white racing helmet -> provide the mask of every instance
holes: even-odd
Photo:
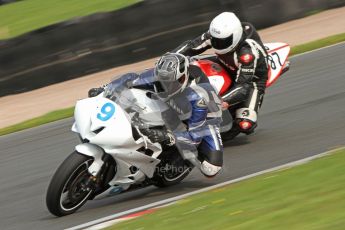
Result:
[[[211,46],[215,49],[217,54],[224,54],[229,52],[233,50],[237,46],[241,39],[243,32],[242,24],[235,14],[230,12],[223,12],[217,16],[213,19],[210,25],[209,30],[211,37]]]

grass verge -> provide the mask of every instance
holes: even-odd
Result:
[[[20,123],[12,126],[0,129],[0,136],[3,135],[22,130],[40,125],[50,122],[73,116],[73,108],[64,109],[55,111],[39,117],[26,121]],[[293,47],[291,51],[291,55],[294,55],[302,53],[327,46],[339,43],[345,41],[345,33],[341,33],[343,34],[336,35],[304,44]],[[13,4],[8,4],[11,5]]]
[[[148,229],[152,230],[157,229],[175,230],[186,229],[194,230],[224,229],[248,230],[246,229],[265,230],[271,229],[288,230],[329,229],[336,230],[344,229],[345,223],[345,176],[344,172],[345,151],[343,150],[328,156],[313,161],[307,164],[288,169],[267,174],[211,191],[192,196],[155,212],[139,218],[120,223],[106,229],[118,229]]]
[[[69,108],[58,110],[51,112],[48,113],[42,116],[25,121],[11,126],[0,129],[0,136],[30,128],[38,126],[44,124],[59,120],[66,118],[73,117],[74,107],[70,107],[72,108]]]
[[[310,51],[320,48],[336,44],[345,41],[345,33],[340,33],[342,34],[339,34],[328,37],[311,42],[299,45],[292,47],[290,55],[294,55],[299,54]]]
[[[27,0],[5,5],[0,7],[0,39],[7,39],[50,25],[70,19],[88,15],[99,12],[106,12],[116,10],[130,5],[140,1],[138,0],[72,0]]]

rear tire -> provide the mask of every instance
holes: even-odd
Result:
[[[226,132],[222,132],[221,135],[222,141],[225,142],[233,139],[238,135],[241,133],[239,128],[235,121],[236,119],[236,111],[237,107],[235,105],[234,107],[230,107],[228,110],[232,118],[231,120],[232,124],[232,126],[230,130]]]
[[[155,186],[160,187],[166,187],[178,184],[179,183],[186,177],[188,176],[192,169],[193,168],[186,167],[186,169],[182,172],[178,174],[173,176],[169,176],[168,174],[163,174],[154,178],[155,182]]]
[[[222,133],[221,134],[222,141],[228,141],[233,139],[241,133],[237,126],[235,125],[233,125],[233,126],[229,131]]]
[[[52,178],[47,191],[46,198],[46,204],[49,211],[54,215],[59,217],[71,214],[78,210],[91,196],[93,192],[93,190],[89,188],[86,191],[84,186],[83,188],[83,183],[90,175],[88,172],[88,167],[93,163],[93,158],[83,155],[75,151],[69,155],[59,167]]]
[[[162,153],[163,156],[160,164],[157,166],[155,174],[153,178],[154,184],[158,187],[166,187],[178,184],[179,183],[186,177],[188,176],[192,169],[192,165],[191,167],[185,160],[183,160],[177,149],[173,148],[175,149]]]

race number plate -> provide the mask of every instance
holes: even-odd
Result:
[[[269,86],[275,81],[278,79],[288,58],[288,56],[290,52],[290,47],[288,44],[284,43],[266,43],[265,45],[266,51],[267,49],[268,55],[267,59],[269,66],[269,74],[267,84],[267,86]]]

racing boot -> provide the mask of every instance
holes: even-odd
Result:
[[[199,152],[199,159],[201,163],[200,167],[200,171],[207,177],[213,177],[217,175],[221,169],[223,164],[223,152],[218,150],[214,150],[216,151]]]
[[[217,166],[209,163],[209,162],[205,160],[205,161],[202,162],[200,168],[201,172],[207,177],[213,177],[217,175],[221,169],[222,168],[221,166]]]

